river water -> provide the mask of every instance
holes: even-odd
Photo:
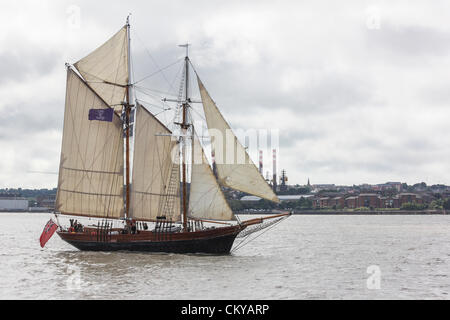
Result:
[[[38,240],[44,225],[52,215],[40,213],[0,213],[0,299],[205,299],[445,299],[450,299],[450,216],[437,215],[427,216],[367,216],[363,215],[353,216],[314,215],[292,216],[229,256],[81,252],[63,242],[56,234],[42,250]],[[241,216],[243,220],[252,216]]]

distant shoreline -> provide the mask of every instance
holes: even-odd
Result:
[[[330,210],[302,210],[300,211],[294,210],[292,215],[444,215],[449,214],[442,210],[386,210],[379,211],[375,210],[365,211],[352,211]],[[241,215],[252,214],[276,214],[282,212],[281,210],[277,210],[273,211],[259,211],[239,212],[235,213]]]
[[[401,210],[379,211],[351,211],[315,210],[295,211],[294,209],[293,215],[445,215],[450,214],[442,210],[433,210],[413,211]],[[238,211],[233,213],[239,215],[267,215],[278,214],[287,211],[277,210],[272,211],[254,211],[244,212]],[[51,211],[6,211],[2,210],[0,213],[28,213],[32,214],[39,213],[54,213]]]

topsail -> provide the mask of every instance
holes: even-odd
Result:
[[[80,73],[87,82],[104,101],[117,110],[121,110],[126,92],[126,87],[128,83],[128,46],[127,29],[125,25],[124,27],[105,43],[87,56],[76,63],[75,66]]]

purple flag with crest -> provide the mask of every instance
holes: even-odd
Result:
[[[108,108],[106,109],[90,109],[89,112],[89,120],[94,120],[103,121],[112,122],[114,110],[112,108]]]

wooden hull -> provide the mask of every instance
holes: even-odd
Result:
[[[65,241],[80,250],[87,251],[125,251],[144,252],[167,253],[193,253],[216,254],[229,254],[235,239],[239,232],[243,230],[246,226],[233,226],[222,228],[212,229],[194,232],[166,233],[156,233],[148,231],[142,231],[138,234],[114,235],[99,234],[93,229],[88,229],[82,233],[78,233],[58,232],[58,235]]]

